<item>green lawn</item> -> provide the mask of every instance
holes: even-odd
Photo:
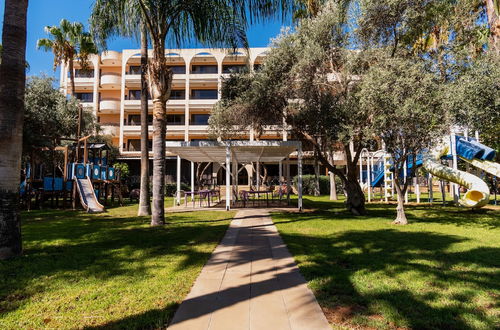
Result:
[[[137,205],[110,208],[106,214],[89,215],[81,211],[67,211],[55,210],[24,212],[23,220],[24,255],[18,259],[0,262],[0,329],[41,328],[155,328],[165,326],[187,293],[202,267],[222,237],[234,212],[202,212],[167,214],[168,225],[162,228],[150,228],[148,219],[136,217]]]
[[[311,213],[281,213],[273,214],[274,221],[328,318],[335,328],[400,328],[427,329],[492,329],[500,327],[500,207],[474,211],[452,207],[422,205],[407,207],[407,213],[410,223],[406,226],[395,226],[390,223],[395,217],[395,205],[373,204],[368,206],[369,216],[356,218],[345,213],[342,202],[331,202],[323,197],[306,197],[305,206],[318,209]]]

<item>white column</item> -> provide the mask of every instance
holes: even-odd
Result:
[[[452,132],[450,136],[451,142],[452,163],[452,166],[455,171],[458,167],[458,162],[456,150],[456,142],[455,133],[453,129]],[[452,184],[453,194],[453,198],[456,205],[458,203],[459,193],[459,185],[458,185],[454,183]]]
[[[181,160],[180,156],[177,156],[177,165],[176,182],[177,186],[176,203],[178,205],[180,205],[180,201],[181,195],[180,197],[181,183]]]
[[[299,211],[302,211],[303,207],[302,194],[302,147],[301,143],[299,143],[298,150],[298,181],[297,185],[298,195],[298,207]]]
[[[415,189],[416,199],[417,203],[420,203],[420,193],[419,178],[418,169],[415,169]]]
[[[370,154],[368,151],[368,156],[366,160],[367,164],[366,163],[367,171],[367,182],[368,198],[368,202],[371,202],[371,170],[372,170],[370,166]]]
[[[195,188],[195,169],[194,162],[191,161],[191,192],[194,192]],[[194,194],[192,194],[191,197],[192,200],[194,198]]]
[[[121,85],[120,94],[120,101],[121,99],[120,106],[120,122],[119,143],[119,150],[121,154],[124,150],[123,149],[124,137],[124,122],[125,114],[124,116],[125,85],[126,71],[127,57],[123,56],[122,65]]]
[[[403,175],[404,179],[403,183],[404,181],[406,184],[407,177],[407,162],[405,161],[403,167],[404,165]],[[404,203],[408,203],[408,193],[406,189],[404,197]]]
[[[100,58],[97,54],[96,57],[95,61],[93,61],[94,69],[94,84],[93,88],[94,110],[94,116],[96,116],[97,118],[99,106],[99,87],[100,79],[99,75],[100,71]],[[124,79],[124,77],[121,78]]]
[[[257,161],[256,168],[256,181],[257,191],[260,191],[260,161]]]
[[[233,157],[232,166],[232,202],[234,206],[234,204],[238,198],[238,164],[236,160],[235,161],[236,157]]]
[[[226,146],[226,210],[230,210],[230,201],[231,197],[230,184],[230,164],[231,162],[230,145]]]
[[[186,68],[186,72],[185,77],[186,77],[185,84],[185,124],[184,128],[185,130],[185,135],[184,139],[185,141],[189,141],[189,136],[190,114],[190,110],[189,106],[190,98],[190,61],[186,61],[185,64]]]
[[[362,163],[363,159],[362,154],[363,156],[363,152],[362,150],[359,158],[359,184],[361,185],[363,184],[362,175],[362,170],[363,168]]]
[[[286,173],[287,191],[287,203],[290,204],[291,183],[290,168],[290,158],[289,155],[286,159]]]
[[[432,204],[433,202],[433,185],[432,174],[429,174],[428,185],[428,191],[429,203]]]

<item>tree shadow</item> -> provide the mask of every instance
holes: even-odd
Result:
[[[332,322],[359,322],[370,325],[395,327],[400,326],[418,329],[463,329],[470,328],[471,319],[487,328],[495,328],[495,319],[469,302],[479,298],[483,291],[494,292],[500,289],[499,277],[493,278],[494,270],[500,266],[498,259],[500,248],[491,248],[481,247],[459,252],[450,252],[449,248],[454,244],[466,242],[465,238],[428,232],[405,232],[393,229],[383,230],[349,231],[325,237],[282,233],[282,237],[298,260],[301,272],[312,286],[318,299]],[[412,276],[426,281],[428,287],[418,290],[412,288]],[[435,300],[451,300],[451,303],[436,306]],[[347,309],[348,315],[338,315]],[[374,323],[373,318],[382,320]],[[375,277],[377,282],[370,283]],[[360,280],[364,275],[367,280]],[[448,291],[456,292],[453,296]]]
[[[23,224],[23,233],[25,244],[23,256],[15,259],[0,262],[0,318],[10,312],[29,302],[34,295],[41,294],[51,288],[44,283],[49,279],[74,281],[78,279],[93,278],[104,281],[120,276],[133,278],[148,277],[161,267],[165,267],[164,263],[155,262],[160,258],[176,259],[175,270],[191,269],[202,266],[212,253],[199,248],[200,246],[215,245],[219,242],[227,228],[228,217],[218,220],[206,220],[194,221],[192,216],[185,214],[172,214],[177,218],[174,223],[161,228],[152,228],[140,218],[107,214],[97,216],[77,211],[58,211],[50,210],[31,215]],[[165,309],[170,315],[175,307]],[[154,319],[149,316],[144,319]]]

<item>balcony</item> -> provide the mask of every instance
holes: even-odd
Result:
[[[218,99],[192,99],[189,101],[190,109],[207,109],[207,108],[211,109],[217,103]]]
[[[111,72],[103,72],[101,76],[101,86],[102,88],[111,89],[119,89],[121,86],[121,75],[117,73]]]
[[[120,111],[120,101],[115,99],[103,99],[102,101],[101,99],[99,106],[99,110],[100,112],[113,113],[119,113]]]
[[[202,84],[213,84],[213,83],[217,84],[220,75],[217,73],[191,73],[189,77],[191,82]]]
[[[126,87],[131,88],[140,88],[141,84],[141,79],[140,74],[130,73],[125,74],[125,79]],[[175,87],[183,88],[185,85],[186,74],[173,74],[172,86]]]
[[[101,132],[104,136],[105,135],[119,136],[120,129],[118,124],[114,123],[101,123]]]
[[[185,99],[171,99],[167,101],[167,105],[168,109],[184,109],[186,103]],[[140,109],[141,101],[139,100],[125,100],[124,103],[124,109],[127,110],[138,110]],[[151,110],[153,106],[153,102],[152,100],[148,100],[148,106]]]
[[[75,77],[75,89],[89,89],[87,88],[93,89],[95,78],[93,77]],[[68,81],[68,87],[71,88],[71,84],[69,80]]]
[[[124,136],[136,136],[140,135],[141,131],[141,126],[139,125],[124,125],[123,128]],[[185,131],[185,125],[167,125],[167,134],[171,134],[178,135],[180,134],[183,135]],[[148,126],[148,130],[152,135],[153,129],[152,124]]]
[[[121,64],[121,60],[122,56],[121,53],[114,51],[106,51],[101,54],[101,63],[106,66],[120,66]]]

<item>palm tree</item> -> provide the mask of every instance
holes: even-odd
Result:
[[[28,0],[6,0],[5,5],[2,40],[2,51],[0,63],[0,146],[2,161],[0,161],[0,259],[5,259],[22,254],[22,244],[19,207],[19,190],[21,163],[25,81],[26,75],[25,70],[26,36],[27,14]]]
[[[153,205],[151,226],[164,225],[164,196],[166,120],[166,103],[170,96],[172,80],[172,73],[167,64],[165,49],[167,40],[179,46],[185,41],[195,40],[203,44],[214,47],[227,47],[236,48],[240,46],[248,48],[248,44],[245,32],[248,23],[255,19],[264,19],[281,12],[285,13],[293,8],[294,0],[174,0],[170,1],[156,0],[96,0],[92,15],[92,23],[96,25],[92,30],[97,39],[104,44],[109,34],[117,26],[126,22],[133,22],[137,16],[141,16],[146,24],[153,48],[153,55],[148,64],[148,78],[150,93],[153,99]]]
[[[128,20],[115,21],[114,9],[104,10],[97,17],[93,14],[90,19],[91,28],[95,35],[105,35],[108,37],[112,35],[118,35],[126,37],[133,37],[140,39],[141,45],[141,165],[140,196],[139,201],[138,216],[142,216],[151,215],[151,209],[149,187],[149,174],[148,121],[148,90],[147,75],[148,53],[148,32],[140,11],[138,7],[127,16]],[[108,4],[95,4],[98,5],[107,5],[115,6],[118,4],[112,1],[108,1]],[[105,39],[101,39],[101,46],[106,49]],[[114,21],[112,25],[107,24]]]
[[[52,38],[42,38],[37,41],[37,49],[43,48],[46,51],[52,51],[54,55],[54,71],[60,65],[64,64],[69,66],[71,89],[71,94],[75,94],[74,67],[74,60],[78,59],[81,68],[84,70],[89,68],[89,57],[93,54],[98,54],[96,45],[94,44],[92,36],[87,32],[85,32],[83,24],[79,22],[72,23],[65,19],[61,19],[59,27],[55,26],[45,26],[45,32]],[[78,156],[80,141],[83,116],[83,109],[80,105],[78,116],[77,143],[77,150],[76,155],[78,161]]]
[[[59,66],[63,64],[69,66],[72,95],[75,91],[74,76],[74,60],[77,58],[82,69],[89,69],[89,57],[93,54],[97,54],[97,49],[90,34],[84,31],[83,23],[77,22],[72,23],[65,19],[61,19],[59,27],[55,26],[46,26],[45,31],[51,38],[42,38],[37,41],[37,48],[47,51],[52,51],[54,55],[54,71]]]

